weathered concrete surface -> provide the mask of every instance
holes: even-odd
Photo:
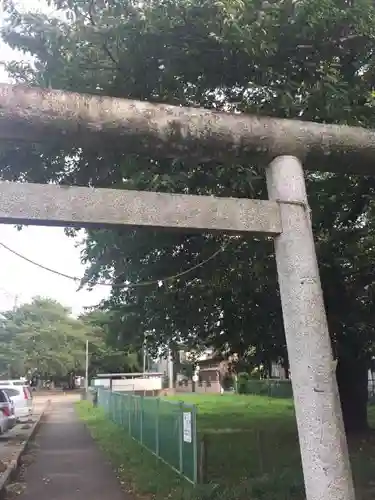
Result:
[[[108,462],[97,447],[85,427],[76,416],[72,402],[72,396],[62,396],[56,398],[52,404],[38,433],[35,440],[36,448],[34,460],[26,469],[23,478],[25,482],[23,493],[18,497],[22,500],[39,500],[43,498],[57,500],[102,500],[106,498],[113,500],[126,500],[127,496],[122,490],[118,481]]]
[[[64,145],[93,148],[95,152],[104,143],[107,150],[115,149],[127,155],[134,153],[153,158],[187,158],[192,161],[209,163],[207,169],[215,169],[214,163],[247,164],[256,160],[263,165],[279,155],[293,155],[303,159],[305,168],[319,170],[374,174],[375,132],[367,129],[302,121],[253,116],[245,114],[222,113],[200,108],[175,106],[94,95],[81,94],[17,85],[0,84],[0,139],[5,139],[38,142],[59,141],[60,146]]]
[[[297,158],[285,156],[275,159],[270,165],[267,172],[267,182],[270,199],[280,200],[283,233],[275,239],[275,250],[281,301],[290,366],[306,493],[306,500],[354,500],[355,496],[340,402],[335,373],[336,365],[333,360],[331,344],[325,310],[303,172],[302,167]]]
[[[281,233],[280,211],[277,203],[273,201],[227,198],[221,197],[172,194],[142,191],[80,187],[73,187],[27,183],[12,183],[0,182],[0,223],[88,227],[100,227],[125,225],[132,226],[141,226],[199,232],[203,230],[212,232],[221,231],[238,234],[250,232],[275,235]]]

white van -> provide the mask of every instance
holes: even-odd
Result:
[[[27,419],[31,417],[33,412],[33,401],[32,394],[28,386],[22,381],[0,381],[0,387],[9,397],[14,404],[14,411],[17,422],[21,419]]]

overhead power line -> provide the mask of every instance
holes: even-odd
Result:
[[[193,271],[203,266],[220,254],[225,249],[225,245],[222,245],[219,249],[206,259],[189,268],[174,275],[158,279],[147,281],[143,281],[135,283],[113,283],[104,281],[95,283],[95,285],[104,286],[108,286],[118,288],[122,287],[133,288],[144,286],[148,286],[165,282],[172,281]],[[68,279],[77,283],[81,283],[82,278],[70,275],[51,268],[35,261],[18,252],[2,242],[0,242],[0,246],[12,254],[25,261],[43,270],[64,278]]]

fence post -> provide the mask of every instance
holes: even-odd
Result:
[[[143,397],[141,396],[139,396],[140,408],[140,442],[143,446]]]
[[[124,395],[121,395],[121,406],[120,404],[121,412],[121,424],[122,428],[124,428],[125,420],[125,408],[124,410],[125,405],[124,403],[125,399]]]
[[[182,475],[183,472],[183,442],[184,437],[183,434],[184,430],[183,429],[184,407],[182,402],[180,402],[178,407],[179,409],[179,420],[178,418],[179,424],[179,470]]]
[[[128,426],[129,434],[131,437],[132,433],[132,428],[131,421],[133,402],[133,398],[131,395],[127,395],[127,403],[128,421]]]
[[[192,408],[192,422],[193,456],[193,476],[194,484],[197,484],[198,480],[198,455],[197,442],[198,438],[197,431],[197,409],[195,405]],[[205,476],[207,472],[207,440],[204,444],[204,457],[205,465],[204,463],[205,471]]]
[[[157,457],[159,457],[159,449],[160,445],[159,440],[159,420],[160,404],[160,400],[158,397],[156,400],[156,420],[155,424],[156,432],[155,440],[156,438],[155,445],[155,452]]]
[[[123,402],[124,420],[124,429],[128,428],[128,432],[129,430],[129,420],[128,413],[129,403],[127,394],[124,394],[123,398]]]

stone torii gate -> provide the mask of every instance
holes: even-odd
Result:
[[[374,173],[375,151],[375,132],[359,128],[344,127],[288,120],[279,120],[213,112],[201,109],[183,108],[117,99],[14,86],[0,85],[0,139],[15,141],[57,141],[86,148],[105,140],[106,146],[127,153],[141,153],[156,157],[193,157],[202,162],[249,161],[249,154],[269,163],[266,169],[269,200],[251,200],[76,187],[22,183],[0,183],[0,222],[83,227],[127,225],[172,228],[183,231],[219,231],[235,234],[254,233],[274,236],[277,267],[286,337],[291,369],[294,398],[307,500],[351,500],[355,498],[335,372],[314,244],[302,164],[309,169],[332,171],[332,166],[341,165],[343,171],[358,173]]]

